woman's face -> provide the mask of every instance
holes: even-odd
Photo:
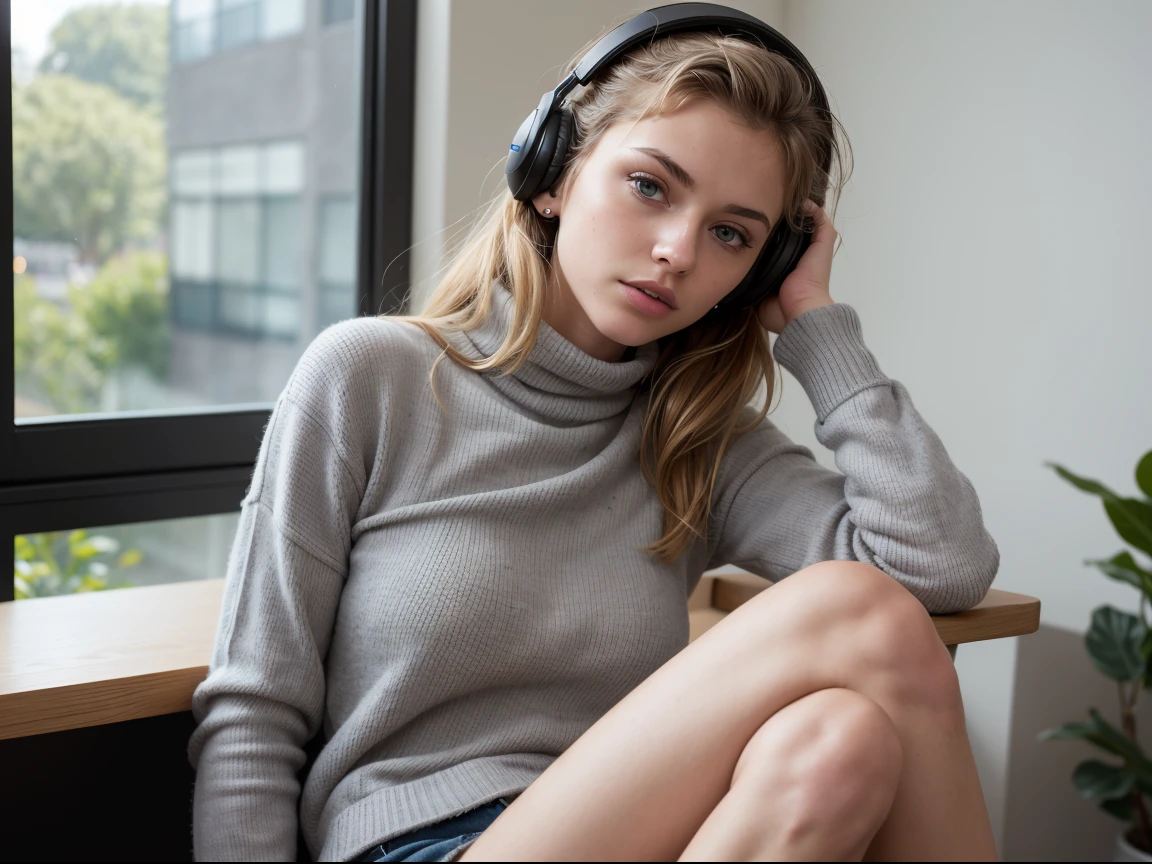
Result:
[[[560,219],[545,321],[587,354],[609,361],[619,360],[626,346],[638,346],[687,327],[703,316],[744,278],[783,212],[784,166],[772,132],[752,130],[712,101],[695,100],[672,113],[639,121],[618,122],[604,133],[571,183],[555,198],[545,192],[532,201],[540,214],[548,206]],[[624,283],[664,287],[674,307],[655,301]]]

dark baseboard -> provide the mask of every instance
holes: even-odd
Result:
[[[0,741],[0,861],[192,861],[191,804],[193,773],[186,756],[187,741],[196,725],[190,711],[156,717]]]

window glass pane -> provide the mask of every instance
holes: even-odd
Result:
[[[215,29],[215,20],[212,16],[176,24],[176,34],[175,38],[176,60],[180,62],[188,62],[207,56],[212,52]]]
[[[304,0],[263,0],[263,34],[265,39],[274,39],[300,32],[304,23]]]
[[[317,306],[318,326],[322,328],[338,321],[357,316],[355,285],[356,210],[352,197],[328,198],[321,202],[319,217],[319,232],[320,236],[318,265],[320,294]]]
[[[215,320],[215,284],[173,276],[171,283],[173,318],[181,327],[190,330],[202,330],[211,329]],[[166,403],[173,400],[165,400]]]
[[[257,41],[259,28],[259,4],[251,1],[239,3],[234,0],[223,0],[219,16],[219,48],[224,50]]]
[[[355,303],[355,297],[348,292],[347,286],[341,285],[323,285],[320,293],[317,312],[320,330],[333,323],[357,316],[358,312]]]
[[[322,282],[353,284],[356,262],[355,257],[356,239],[355,208],[353,200],[349,198],[329,199],[321,203],[319,258],[320,278]]]
[[[273,198],[266,201],[264,211],[264,236],[263,240],[264,258],[264,284],[274,290],[296,292],[300,285],[302,274],[300,254],[301,218],[301,204],[298,198]]]
[[[213,15],[215,0],[177,0],[174,4],[173,15],[178,22],[183,22]]]
[[[217,235],[218,261],[217,274],[222,281],[255,285],[259,280],[259,205],[255,200],[243,201],[228,201],[220,203],[217,210],[218,231]]]
[[[221,319],[224,326],[240,333],[255,335],[260,334],[263,321],[263,296],[241,286],[222,284],[220,294],[220,305]]]
[[[263,191],[273,194],[299,193],[304,187],[304,149],[302,143],[295,141],[271,143],[265,147],[263,153]]]
[[[325,25],[329,25],[353,19],[355,9],[354,4],[354,0],[324,0],[324,21]]]
[[[12,16],[13,254],[23,262],[14,277],[16,422],[79,413],[200,408],[276,400],[298,359],[333,309],[346,318],[356,306],[356,232],[343,227],[357,218],[361,39],[358,20],[311,35],[348,10],[294,0],[184,0],[114,3],[103,0],[38,2],[39,15]],[[280,42],[275,50],[220,50],[250,40],[279,39],[294,33],[304,37]],[[344,201],[323,217],[323,201]]]
[[[189,150],[173,154],[172,167],[172,192],[177,195],[209,195],[213,193],[214,174],[213,155],[211,151],[203,150]]]
[[[213,205],[208,201],[177,201],[173,205],[170,219],[171,235],[171,275],[206,280],[213,277],[213,233],[212,229]]]
[[[15,596],[16,600],[224,577],[240,514],[236,512],[209,516],[23,535],[17,535],[14,540]]]
[[[291,297],[285,297],[277,295],[267,295],[265,299],[263,328],[266,333],[273,336],[290,336],[295,334],[299,324],[299,318],[298,299]]]
[[[260,157],[259,148],[251,146],[221,148],[218,157],[219,187],[221,195],[240,195],[251,196],[259,191],[259,171]]]

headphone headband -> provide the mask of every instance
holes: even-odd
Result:
[[[595,44],[578,63],[572,73],[579,84],[586,85],[602,68],[641,43],[678,32],[715,30],[727,35],[748,38],[761,43],[766,49],[783,55],[799,66],[814,83],[819,83],[814,71],[802,53],[782,34],[759,19],[744,12],[717,4],[692,2],[671,4],[654,8],[641,13],[613,29]]]

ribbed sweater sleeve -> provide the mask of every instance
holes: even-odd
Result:
[[[302,746],[320,729],[325,695],[324,662],[348,565],[350,532],[365,484],[365,466],[354,450],[356,421],[364,412],[355,392],[355,378],[340,360],[349,357],[347,347],[337,344],[351,329],[343,326],[321,334],[305,352],[275,405],[266,428],[229,557],[221,613],[207,679],[194,691],[192,711],[199,724],[189,743],[189,758],[197,770],[193,801],[193,845],[196,860],[296,860],[298,773],[305,760]]]
[[[774,356],[802,385],[816,411],[815,435],[821,444],[833,451],[838,472],[820,466],[809,449],[792,441],[768,420],[738,440],[727,456],[713,504],[719,527],[713,537],[709,568],[731,563],[775,581],[809,565],[826,560],[854,560],[872,564],[900,582],[932,613],[945,614],[972,607],[985,596],[999,567],[999,549],[985,528],[979,501],[972,483],[953,463],[940,439],[917,412],[904,385],[886,376],[864,343],[858,313],[848,304],[837,303],[804,312],[785,327],[774,344]]]

